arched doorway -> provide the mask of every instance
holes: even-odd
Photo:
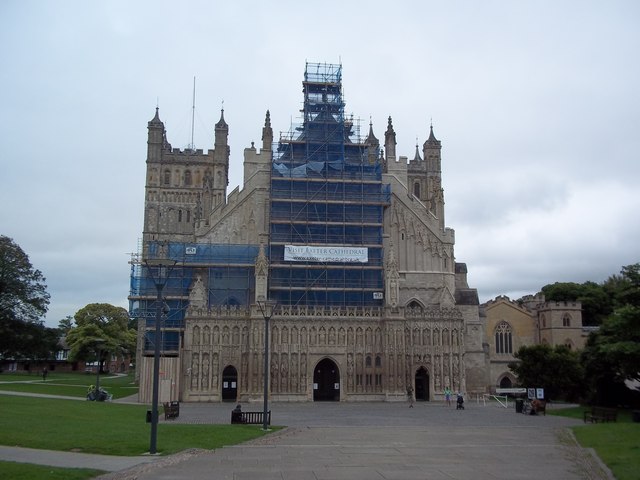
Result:
[[[500,388],[512,388],[512,382],[510,378],[506,376],[500,380]]]
[[[225,368],[223,372],[222,379],[222,401],[235,401],[237,397],[237,372],[236,368],[230,365]]]
[[[415,377],[415,397],[417,401],[429,401],[429,376],[427,371],[424,367],[420,367],[416,372]]]
[[[338,367],[332,360],[325,358],[318,363],[314,369],[313,382],[313,401],[340,401],[340,379]]]

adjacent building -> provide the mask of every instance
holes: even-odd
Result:
[[[566,302],[546,301],[542,292],[535,295],[528,295],[516,301],[511,300],[505,296],[499,296],[481,306],[481,314],[485,319],[487,343],[489,358],[489,390],[493,391],[497,388],[511,388],[517,384],[517,379],[509,369],[508,364],[516,360],[513,354],[522,347],[543,344],[552,346],[565,345],[571,350],[582,349],[590,332],[594,330],[594,327],[583,327],[581,302]]]

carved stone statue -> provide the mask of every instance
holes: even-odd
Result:
[[[206,309],[208,305],[206,290],[200,275],[198,275],[192,285],[189,295],[189,305],[191,309]]]

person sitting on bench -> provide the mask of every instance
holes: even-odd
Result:
[[[543,405],[542,401],[536,398],[531,401],[531,409],[530,414],[533,415],[537,415],[539,410],[541,410],[541,409]]]
[[[236,404],[238,405],[232,411],[232,423],[244,423],[243,416],[240,404]]]

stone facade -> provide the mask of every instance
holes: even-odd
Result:
[[[422,150],[410,161],[395,154],[395,134],[390,117],[385,134],[384,154],[379,155],[379,144],[370,125],[369,137],[359,140],[370,164],[384,164],[381,182],[390,192],[381,221],[382,274],[385,280],[378,305],[277,305],[270,318],[269,392],[271,400],[294,401],[330,400],[351,401],[405,400],[410,386],[419,400],[440,399],[445,386],[457,391],[484,393],[489,382],[485,332],[476,290],[467,286],[467,265],[454,261],[455,232],[444,224],[444,192],[441,185],[441,145],[431,128]],[[149,258],[172,258],[178,261],[183,289],[166,296],[185,305],[181,321],[163,327],[164,332],[175,330],[180,345],[163,350],[164,371],[161,400],[204,401],[259,401],[263,395],[265,315],[263,303],[268,297],[272,270],[270,224],[271,185],[274,164],[269,111],[265,119],[260,152],[252,145],[244,150],[244,183],[226,196],[230,151],[227,141],[229,128],[222,115],[215,127],[215,145],[212,151],[172,149],[158,111],[149,124],[144,230],[141,266]],[[250,264],[226,265],[251,270],[247,301],[215,303],[210,290],[226,280],[212,271],[225,265],[175,257],[176,245],[194,251],[201,246],[246,246],[257,250]],[[138,357],[142,401],[149,401],[152,360],[148,336],[154,325],[140,321]],[[151,295],[140,290],[131,296],[132,302],[143,302]]]

